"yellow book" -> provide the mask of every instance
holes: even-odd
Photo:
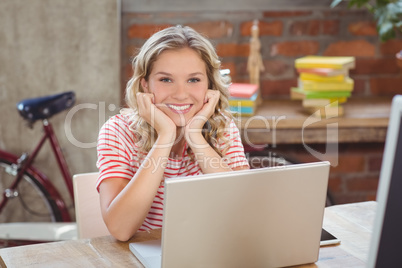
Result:
[[[348,77],[344,75],[328,76],[323,76],[314,74],[306,73],[301,73],[299,77],[300,77],[301,80],[311,81],[324,82],[343,82]]]
[[[232,99],[234,100],[229,99],[229,105],[232,106],[236,106],[234,107],[241,106],[254,107],[256,105],[256,101],[244,99],[240,100],[239,98],[238,100]]]
[[[299,79],[298,86],[300,88],[301,88],[306,91],[352,91],[354,86],[354,80],[350,78],[346,78],[345,81],[341,82],[321,82],[309,81],[307,80],[303,81]]]
[[[355,67],[355,58],[353,57],[340,57],[320,56],[306,56],[295,60],[295,66],[297,69],[304,68],[322,68],[343,69],[350,69]]]
[[[345,97],[341,98],[337,98],[319,99],[304,99],[302,103],[303,105],[303,107],[320,107],[329,105],[330,106],[337,106],[341,104],[346,102],[347,98]]]
[[[351,93],[351,91],[306,91],[300,88],[292,87],[291,90],[290,96],[292,100],[314,99],[319,99],[338,98],[345,98],[350,97]]]
[[[257,100],[259,95],[260,94],[256,93],[250,98],[238,98],[230,96],[229,99],[229,105],[232,106],[236,107],[240,106],[247,107],[253,107],[257,104]]]
[[[343,75],[347,76],[349,71],[348,69],[341,69],[323,68],[298,68],[297,71],[299,73],[305,73],[314,74],[322,76],[326,76],[331,77],[329,76]]]

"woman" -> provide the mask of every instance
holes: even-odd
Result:
[[[100,195],[101,211],[105,222],[111,234],[119,240],[125,241],[131,238],[137,230],[141,231],[162,227],[164,180],[172,177],[186,176],[245,169],[249,168],[241,142],[239,132],[227,110],[229,93],[219,74],[220,62],[212,45],[208,40],[189,27],[170,27],[154,34],[145,43],[133,61],[134,73],[126,88],[126,101],[129,107],[107,121],[99,133],[98,146],[98,165],[100,174],[97,184]]]

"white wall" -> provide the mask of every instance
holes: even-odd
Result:
[[[29,151],[38,140],[41,133],[40,122],[35,125],[33,130],[28,129],[16,110],[16,103],[22,99],[69,91],[75,91],[77,99],[76,108],[82,107],[74,114],[65,112],[56,116],[52,120],[56,132],[72,174],[84,172],[96,171],[96,148],[92,144],[96,143],[97,133],[104,120],[118,111],[120,103],[120,41],[119,2],[114,0],[0,0],[0,148],[19,154],[25,151]],[[65,198],[71,203],[63,183],[56,162],[52,159],[50,147],[47,145],[34,164],[40,169],[54,182]],[[65,117],[72,118],[71,125],[66,128],[71,130],[72,137],[65,130]],[[109,105],[116,108],[109,111]],[[83,148],[79,143],[85,144],[87,148]]]

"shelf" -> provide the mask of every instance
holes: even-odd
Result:
[[[283,144],[316,143],[324,143],[369,142],[384,142],[386,135],[392,98],[350,98],[344,105],[344,116],[325,119],[327,118],[317,118],[305,113],[302,106],[301,101],[291,100],[266,100],[257,108],[256,113],[253,117],[238,117],[238,125],[241,130],[243,142],[250,144]]]

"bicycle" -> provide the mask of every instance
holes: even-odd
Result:
[[[19,238],[14,240],[11,234],[4,233],[11,224],[19,222],[29,223],[58,222],[71,222],[71,218],[67,207],[60,194],[46,175],[33,165],[34,160],[47,139],[49,141],[70,196],[73,201],[74,199],[73,187],[71,175],[50,121],[49,118],[56,114],[71,108],[75,102],[75,92],[64,92],[64,93],[37,98],[23,100],[17,104],[17,108],[23,119],[27,121],[28,125],[31,129],[36,121],[42,121],[42,125],[44,133],[35,148],[30,154],[23,153],[20,157],[4,150],[0,150],[0,190],[2,194],[0,201],[0,225],[3,225],[2,234],[0,238],[0,245],[10,246],[42,242],[40,240],[36,241],[30,241]]]

